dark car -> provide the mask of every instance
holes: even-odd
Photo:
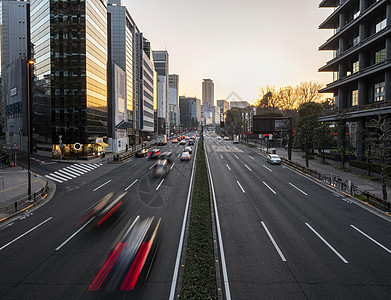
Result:
[[[160,155],[159,159],[163,160],[167,160],[170,164],[172,161],[172,152],[164,152]]]
[[[170,162],[166,159],[159,159],[155,165],[154,168],[153,176],[156,177],[164,177],[169,173],[170,169]]]
[[[189,145],[194,145],[194,140],[190,139],[192,140],[189,140],[188,145],[191,146]]]
[[[150,159],[157,159],[159,156],[160,152],[161,151],[157,148],[154,149],[153,148],[149,154]]]
[[[138,157],[143,157],[147,155],[147,150],[143,148],[136,152],[135,156]]]

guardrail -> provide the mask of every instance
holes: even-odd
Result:
[[[371,193],[367,191],[361,189],[356,186],[349,180],[344,180],[338,176],[334,174],[322,174],[315,170],[308,168],[304,166],[299,163],[281,157],[282,163],[293,168],[297,169],[302,172],[307,174],[333,187],[351,195],[361,200],[365,199],[367,203],[369,203],[380,209],[387,212],[391,212],[391,203],[382,199]],[[266,156],[270,153],[260,148],[260,152]]]
[[[30,207],[35,205],[46,199],[46,198],[48,194],[48,182],[46,182],[46,185],[33,193],[22,198],[16,201],[14,201],[6,205],[0,207],[0,213],[5,214],[12,214],[23,211],[29,208]]]

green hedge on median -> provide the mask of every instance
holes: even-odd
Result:
[[[192,198],[190,222],[187,243],[186,257],[185,266],[180,295],[180,299],[217,299],[217,293],[213,241],[209,186],[203,138],[200,138],[198,145],[195,179]]]

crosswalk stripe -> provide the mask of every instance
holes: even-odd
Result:
[[[90,171],[90,170],[83,167],[79,165],[74,164],[73,166],[72,164],[72,167],[77,169],[86,173]]]
[[[75,168],[77,167],[72,166],[68,166],[67,169],[69,169],[77,173],[80,173],[82,175],[86,173],[87,173],[87,171],[79,169]]]
[[[68,172],[69,172],[69,173],[74,175],[76,176],[80,176],[83,174],[78,173],[73,170],[66,168],[61,169]]]
[[[50,173],[49,176],[51,176],[63,181],[66,181],[69,180],[62,177],[52,173]]]
[[[60,183],[64,182],[60,180],[48,175],[46,175],[44,176],[52,180],[56,181]]]
[[[70,177],[69,177],[65,175],[64,175],[57,171],[56,171],[53,173],[57,175],[61,178],[63,178],[64,176],[64,178],[72,180],[74,178]]]
[[[69,172],[67,172],[62,169],[61,169],[56,172],[59,172],[61,174],[63,174],[67,176],[69,176],[73,178],[74,178],[78,177],[74,175]]]
[[[80,164],[76,166],[78,166],[78,167],[89,171],[93,170],[93,168],[85,167],[87,166],[81,165]]]

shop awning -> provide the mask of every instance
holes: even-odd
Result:
[[[97,144],[103,147],[108,147],[109,145],[108,144],[103,142],[101,142],[97,143]]]

